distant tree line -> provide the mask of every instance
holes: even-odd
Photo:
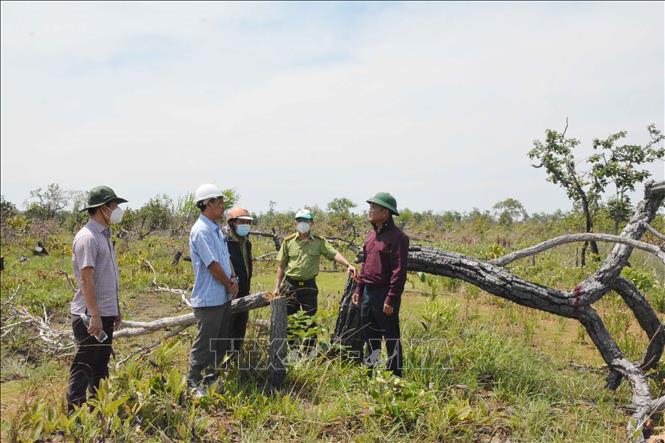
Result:
[[[562,133],[547,128],[544,141],[535,140],[528,156],[539,163],[533,167],[544,168],[547,180],[562,187],[573,204],[571,212],[536,213],[529,215],[520,201],[514,198],[507,198],[498,202],[489,210],[474,209],[468,212],[448,211],[439,212],[402,209],[396,222],[412,234],[426,235],[463,225],[473,235],[482,235],[494,226],[509,228],[516,223],[544,224],[561,223],[570,231],[594,232],[594,225],[603,220],[602,230],[612,229],[616,235],[622,223],[628,220],[633,209],[628,193],[634,190],[636,185],[646,180],[651,174],[642,166],[664,158],[663,135],[653,124],[647,127],[649,138],[645,145],[620,144],[627,133],[622,131],[592,142],[593,154],[585,159],[575,158],[575,151],[581,142],[566,136],[568,123]],[[85,206],[86,196],[85,192],[64,190],[58,183],[52,183],[45,187],[32,190],[24,203],[25,211],[20,211],[15,204],[0,197],[2,232],[4,237],[13,232],[29,232],[35,223],[44,231],[50,226],[60,226],[74,233],[87,219],[85,212],[79,212]],[[175,236],[185,235],[199,212],[190,193],[175,200],[164,194],[158,194],[138,209],[128,208],[119,227],[121,234],[141,239],[151,234],[159,232]],[[325,236],[353,238],[365,231],[365,215],[351,212],[358,205],[346,197],[338,197],[328,203],[325,209],[315,206],[307,206],[314,214],[319,232]],[[293,228],[293,211],[279,212],[275,210],[276,202],[271,201],[267,212],[253,214],[256,220],[255,229],[278,234],[290,233]],[[240,195],[233,189],[226,189],[227,209],[239,202]],[[598,249],[594,242],[590,242],[592,252],[597,255]],[[608,218],[614,224],[610,229],[603,224]],[[584,265],[586,245],[582,249],[582,265]]]

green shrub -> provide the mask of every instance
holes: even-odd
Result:
[[[645,270],[641,270],[633,267],[624,267],[622,273],[623,276],[634,283],[637,288],[641,291],[646,291],[652,288],[656,285],[656,280],[653,274]]]

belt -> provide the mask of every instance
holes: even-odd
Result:
[[[307,280],[299,280],[288,277],[284,278],[290,283],[297,286],[302,286],[308,285],[306,284],[311,283],[315,282],[315,278],[314,278]]]
[[[388,283],[378,284],[369,283],[365,283],[364,286],[366,286],[378,288],[385,287],[386,289],[389,285]]]

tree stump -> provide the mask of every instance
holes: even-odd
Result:
[[[271,310],[272,308],[271,318],[269,359],[268,376],[268,381],[273,388],[279,388],[283,383],[286,373],[286,368],[285,363],[287,351],[287,327],[288,323],[286,298],[279,297],[271,300]]]

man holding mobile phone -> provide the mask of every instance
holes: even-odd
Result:
[[[67,393],[68,414],[73,412],[74,408],[83,404],[87,399],[87,392],[93,395],[98,387],[100,380],[108,376],[108,364],[112,348],[113,327],[121,322],[118,294],[119,294],[119,275],[115,252],[111,239],[110,224],[121,222],[123,211],[118,205],[128,201],[118,197],[112,189],[106,186],[99,186],[92,189],[88,195],[87,205],[82,210],[87,210],[89,217],[88,223],[78,231],[73,241],[72,250],[72,262],[74,275],[79,285],[71,304],[72,326],[78,348],[71,367]],[[83,318],[87,319],[89,324],[85,324]]]

